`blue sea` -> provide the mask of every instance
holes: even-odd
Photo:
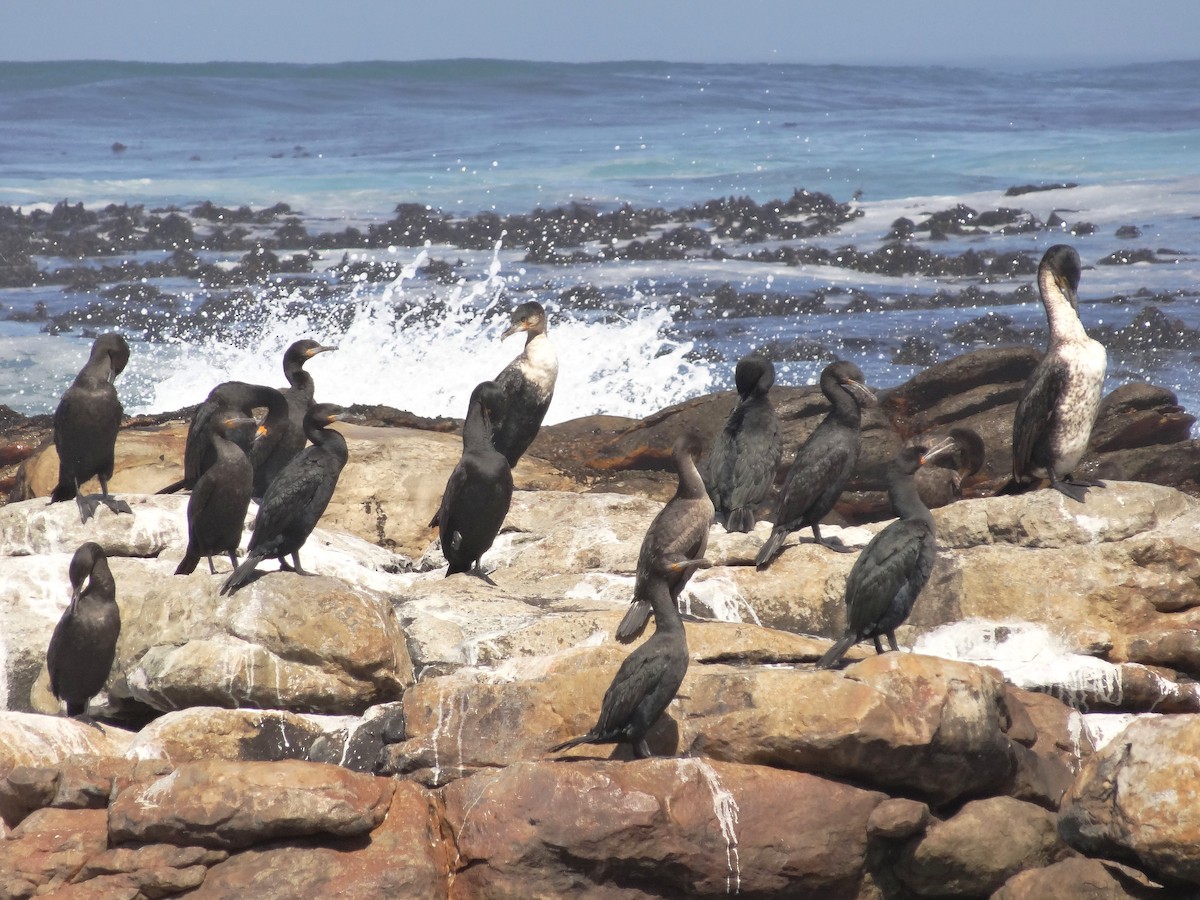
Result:
[[[1084,261],[1081,316],[1089,329],[1124,329],[1155,306],[1178,336],[1200,324],[1200,61],[1038,72],[946,68],[654,63],[572,64],[449,60],[407,63],[169,65],[107,62],[0,63],[0,206],[47,211],[63,200],[95,210],[114,203],[188,212],[206,201],[226,207],[289,205],[311,234],[384,223],[399,204],[420,204],[460,217],[491,211],[503,216],[576,203],[611,212],[623,205],[676,211],[719,198],[788,199],[798,189],[825,193],[859,213],[832,233],[800,240],[717,237],[722,254],[694,253],[670,260],[530,261],[525,248],[498,241],[485,249],[444,246],[334,247],[316,251],[311,285],[261,292],[265,315],[247,326],[166,334],[129,332],[135,356],[118,387],[128,411],[164,411],[197,402],[222,379],[281,382],[281,350],[302,335],[340,346],[311,364],[322,401],[383,403],[426,415],[463,415],[471,386],[495,374],[520,348],[499,339],[504,311],[531,297],[546,304],[561,359],[560,382],[548,422],[599,412],[637,416],[729,384],[737,357],[762,345],[778,349],[781,383],[812,383],[830,355],[854,358],[878,389],[901,383],[929,363],[983,345],[954,330],[987,314],[1004,315],[1037,346],[1045,319],[1035,295],[1009,296],[1033,277],[890,275],[845,267],[752,259],[754,252],[796,247],[879,249],[900,216],[915,221],[962,204],[980,212],[1013,208],[1032,215],[1039,228],[971,230],[936,241],[919,232],[914,243],[941,254],[1021,252],[1037,256],[1052,243],[1072,243]],[[52,332],[21,315],[41,303],[52,313],[116,301],[97,292],[44,285],[0,288],[0,401],[25,413],[49,412],[87,354],[86,328]],[[1140,379],[1174,389],[1189,412],[1200,413],[1197,348],[1186,341],[1139,343],[1127,334],[1110,352],[1110,387]],[[396,264],[401,274],[386,281],[341,280],[332,273],[343,257]],[[214,288],[166,278],[157,286],[178,309],[195,310]],[[711,299],[720,290],[785,299],[768,313],[735,312]],[[979,302],[942,305],[912,301],[980,287]],[[432,260],[451,261],[458,276],[447,284],[421,275]],[[113,261],[37,258],[40,269]],[[570,300],[585,285],[602,299],[584,308]],[[897,353],[917,340],[926,359],[907,363]],[[1134,250],[1148,261],[1114,265],[1101,262]],[[1011,186],[1074,186],[1005,196]],[[151,251],[121,257],[145,262]]]

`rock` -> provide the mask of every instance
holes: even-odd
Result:
[[[276,761],[286,759],[306,759],[311,745],[326,732],[319,720],[279,710],[228,709],[198,706],[166,713],[145,726],[132,741],[127,752],[132,758],[161,760],[173,766],[197,760],[252,761]]]
[[[890,798],[880,803],[872,812],[867,823],[868,834],[872,837],[890,840],[902,840],[924,832],[931,819],[929,807],[924,803],[903,798]]]
[[[179,846],[197,846],[228,850],[246,847],[273,839],[324,834],[347,838],[373,831],[383,820],[392,800],[393,784],[390,780],[353,773],[335,766],[287,760],[273,763],[200,761],[183,764],[172,773],[149,784],[125,789],[113,801],[108,812],[109,835],[112,842],[170,843]]]
[[[446,818],[458,852],[454,885],[456,896],[611,896],[744,894],[804,898],[855,898],[865,879],[866,821],[882,796],[808,775],[735,764],[684,759],[618,763],[591,761],[522,764],[456,781],[445,789]]]
[[[209,867],[224,860],[228,855],[226,851],[197,847],[178,847],[168,844],[149,844],[137,847],[110,849],[91,857],[74,878],[74,884],[81,886],[79,896],[110,896],[126,886],[136,892],[133,896],[167,896],[198,888],[204,881]]]
[[[71,757],[97,759],[123,756],[133,736],[118,729],[98,724],[86,724],[76,720],[17,712],[0,711],[0,732],[4,737],[0,744],[0,775],[6,775],[16,767],[58,767]]]
[[[896,866],[897,874],[906,886],[920,896],[976,897],[989,895],[1020,870],[1047,866],[1069,855],[1070,851],[1058,837],[1056,816],[1047,810],[1009,797],[994,797],[969,802],[953,817],[943,822],[935,822],[924,834],[909,845]]]
[[[1112,862],[1074,857],[1062,860],[1047,867],[1027,870],[1011,877],[989,900],[1141,900],[1166,899],[1170,893],[1150,884],[1141,873]]]
[[[1059,822],[1059,831],[1072,846],[1083,853],[1130,863],[1160,881],[1200,884],[1200,715],[1179,715],[1134,721],[1118,738],[1088,759],[1062,805]]]
[[[335,896],[343,900],[373,900],[385,897],[437,898],[447,896],[450,865],[449,843],[443,837],[440,805],[435,795],[410,782],[397,781],[385,819],[365,837],[333,839],[294,838],[285,842],[271,842],[248,848],[211,869],[201,888],[192,895],[197,900],[256,898],[260,900],[287,900],[307,896]]]
[[[107,846],[107,812],[101,809],[85,810],[42,809],[32,813],[0,843],[0,897],[28,897],[36,893],[45,894],[66,884],[77,874],[89,858],[105,850]]]

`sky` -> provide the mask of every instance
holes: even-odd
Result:
[[[571,0],[428,0],[422,3],[390,0],[26,0],[5,4],[0,40],[0,61],[102,59],[165,62],[249,61],[317,63],[371,60],[407,60],[469,57],[561,61],[652,60],[706,62],[912,63],[957,65],[1061,67],[1200,58],[1200,1],[1168,0],[1144,5],[1119,0],[911,0],[612,0],[578,3]]]

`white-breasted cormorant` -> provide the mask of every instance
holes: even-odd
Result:
[[[216,386],[194,412],[190,425],[185,445],[183,478],[159,490],[159,494],[173,493],[181,489],[193,490],[201,475],[216,461],[216,451],[209,432],[209,423],[213,418],[250,417],[254,409],[265,408],[266,412],[258,438],[248,445],[240,434],[234,438],[247,452],[266,453],[281,439],[289,425],[289,405],[282,392],[271,387],[234,381],[229,381]]]
[[[677,438],[673,446],[673,458],[678,474],[677,491],[652,522],[641,544],[632,601],[616,632],[617,641],[628,644],[641,634],[649,620],[656,593],[664,586],[672,603],[676,602],[696,568],[708,566],[704,558],[714,509],[696,465],[702,449],[699,437],[693,433],[685,433]]]
[[[246,514],[250,503],[253,480],[253,469],[245,452],[230,436],[232,430],[257,424],[253,418],[215,415],[208,420],[207,429],[217,459],[197,480],[188,502],[188,542],[185,554],[175,571],[176,575],[193,573],[201,556],[207,557],[211,574],[216,574],[212,558],[216,553],[227,553],[234,568],[238,565],[236,552],[240,544]]]
[[[798,450],[785,478],[774,520],[773,530],[756,557],[758,570],[765,569],[779,552],[789,533],[811,526],[816,542],[839,552],[851,552],[849,548],[822,539],[819,526],[820,520],[832,510],[854,470],[861,447],[861,410],[874,401],[874,396],[865,385],[861,370],[851,361],[837,361],[825,367],[820,378],[821,391],[832,405],[832,409]]]
[[[1074,479],[1071,473],[1086,450],[1102,397],[1107,361],[1104,346],[1088,336],[1078,316],[1078,287],[1082,267],[1076,250],[1066,245],[1054,245],[1045,252],[1038,269],[1038,286],[1048,319],[1050,335],[1048,350],[1027,380],[1016,410],[1013,427],[1013,487],[1018,490],[1035,479],[1048,478],[1052,487],[1076,501],[1083,502],[1088,487],[1103,487],[1103,482]]]
[[[829,668],[835,665],[852,645],[868,638],[873,639],[877,653],[884,653],[879,636],[886,636],[892,650],[899,650],[894,632],[908,617],[920,592],[929,578],[936,555],[936,534],[933,516],[920,498],[914,478],[921,466],[954,447],[953,439],[947,439],[931,448],[917,446],[905,448],[889,463],[887,477],[889,499],[899,518],[878,533],[856,559],[847,580],[845,596],[848,624],[845,633],[818,662],[818,667]]]
[[[278,558],[282,570],[308,575],[301,565],[298,554],[315,527],[333,495],[340,474],[348,459],[347,443],[340,433],[327,427],[345,415],[342,408],[332,404],[317,404],[310,409],[305,418],[305,434],[312,444],[292,459],[271,483],[261,501],[245,559],[222,584],[220,594],[231,594],[247,582],[259,562],[268,558]],[[291,566],[285,559],[290,554],[292,558]]]
[[[315,383],[311,375],[304,368],[305,363],[315,355],[338,349],[332,346],[325,346],[314,340],[304,339],[292,343],[284,353],[283,368],[288,384],[282,391],[289,407],[289,416],[277,439],[251,449],[250,456],[254,471],[254,498],[263,498],[270,483],[305,446],[306,440],[305,416],[314,404]]]
[[[542,305],[534,301],[528,301],[517,307],[511,315],[511,326],[502,334],[502,340],[521,331],[527,334],[524,350],[498,374],[495,381],[505,396],[504,411],[494,426],[493,443],[513,468],[536,436],[551,402],[558,371],[557,354],[547,335],[546,313]]]
[[[676,695],[688,668],[689,656],[684,626],[668,581],[662,577],[651,580],[646,596],[653,609],[656,630],[624,660],[604,696],[597,723],[587,734],[556,745],[548,752],[558,752],[582,744],[629,743],[638,759],[651,756],[645,737]]]
[[[112,668],[121,626],[119,609],[115,600],[115,582],[109,568],[105,551],[96,542],[86,542],[75,551],[69,566],[69,577],[72,589],[71,601],[54,630],[46,653],[52,695],[66,703],[68,717],[85,715],[89,701],[103,689]]]
[[[133,513],[127,502],[108,496],[108,480],[113,476],[115,445],[123,411],[113,383],[129,361],[130,347],[119,333],[106,333],[95,339],[87,362],[62,397],[54,415],[53,426],[55,446],[59,457],[59,478],[51,496],[51,503],[76,498],[82,522],[93,516],[99,503],[103,503],[115,513]],[[101,495],[83,495],[80,491],[82,484],[94,477],[100,481]]]
[[[472,393],[463,431],[463,452],[445,487],[440,507],[431,524],[438,526],[441,548],[449,563],[446,576],[467,571],[492,585],[496,583],[481,570],[481,557],[492,545],[508,512],[513,490],[513,480],[509,464],[493,444],[493,423],[504,416],[505,395],[496,383],[487,381],[476,386]]]
[[[750,532],[754,529],[756,508],[768,494],[773,483],[782,453],[778,418],[767,394],[775,379],[774,366],[770,360],[758,355],[749,355],[739,360],[735,370],[735,382],[740,399],[728,418],[724,428],[715,440],[708,459],[706,482],[717,519],[730,532]]]

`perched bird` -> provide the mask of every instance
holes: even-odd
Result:
[[[47,651],[47,666],[53,695],[66,703],[69,718],[83,716],[91,699],[102,690],[113,665],[121,624],[119,610],[115,600],[115,585],[104,550],[96,542],[86,542],[77,549],[69,565],[69,577],[72,589],[71,601],[54,630]]]
[[[100,502],[116,513],[133,513],[128,503],[108,496],[108,481],[113,475],[115,446],[123,409],[112,384],[128,363],[131,350],[124,338],[118,333],[107,333],[96,337],[88,360],[60,400],[53,419],[54,442],[59,458],[58,482],[51,495],[51,503],[76,498],[82,523],[93,516]],[[83,495],[80,491],[81,485],[93,477],[99,478],[101,495]]]
[[[755,524],[755,509],[772,487],[782,452],[778,418],[767,394],[775,379],[774,367],[770,360],[758,355],[750,355],[739,360],[735,370],[735,384],[740,398],[714,443],[708,459],[706,483],[718,519],[729,532],[751,532]]]
[[[279,429],[277,438],[264,445],[252,449],[250,455],[254,470],[254,498],[262,498],[271,482],[305,446],[306,440],[305,416],[314,404],[315,383],[311,375],[304,368],[304,364],[315,355],[337,349],[332,346],[324,346],[315,340],[305,339],[292,343],[284,353],[283,370],[289,386],[282,391],[287,403],[289,412],[287,423]]]
[[[305,434],[312,444],[296,456],[276,477],[262,498],[245,559],[222,584],[220,594],[231,594],[246,583],[260,561],[273,557],[278,559],[282,570],[308,575],[301,565],[298,554],[312,532],[331,499],[340,474],[348,459],[347,445],[343,435],[327,427],[344,416],[342,408],[332,404],[317,404],[311,408],[305,418]],[[284,558],[291,554],[292,566]]]
[[[253,469],[245,451],[229,437],[235,429],[258,424],[253,418],[214,415],[208,419],[207,431],[217,459],[199,478],[190,496],[188,506],[188,545],[184,556],[175,571],[176,575],[189,574],[195,570],[201,556],[207,556],[211,574],[216,573],[212,558],[215,553],[227,553],[234,568],[238,565],[236,552],[240,544],[244,521],[250,503],[253,480]]]
[[[936,555],[935,523],[932,515],[919,496],[914,477],[922,465],[954,448],[954,440],[948,439],[930,448],[919,446],[905,448],[889,464],[887,478],[889,499],[899,518],[877,534],[857,558],[848,577],[846,588],[847,627],[845,633],[818,662],[818,668],[832,668],[852,645],[868,638],[873,639],[877,653],[883,652],[880,636],[886,634],[891,650],[898,650],[894,630],[907,619],[919,594],[929,577]]]
[[[1038,269],[1038,287],[1048,318],[1050,334],[1049,348],[1026,382],[1016,410],[1013,427],[1013,477],[1008,490],[1014,493],[1037,478],[1049,478],[1050,486],[1076,501],[1083,502],[1088,487],[1104,487],[1102,482],[1075,479],[1071,473],[1086,450],[1102,397],[1107,361],[1104,346],[1088,337],[1078,316],[1078,286],[1082,269],[1077,252],[1068,245],[1054,245],[1045,252]]]
[[[551,402],[558,371],[557,354],[547,335],[547,323],[545,309],[538,302],[530,301],[519,305],[511,314],[511,326],[502,334],[502,340],[523,330],[527,336],[523,352],[506,366],[494,380],[505,397],[504,410],[494,425],[493,443],[511,467],[515,466],[536,436]]]
[[[229,436],[250,453],[267,456],[289,426],[289,405],[283,394],[275,388],[231,380],[218,385],[211,390],[205,401],[198,406],[191,421],[185,445],[183,478],[159,490],[159,494],[173,493],[181,489],[193,490],[201,475],[216,461],[216,450],[210,436],[209,423],[215,418],[250,417],[255,409],[266,408],[266,414],[262,423],[264,431],[253,440],[243,439],[242,430]],[[254,435],[255,431],[245,429],[246,435]]]
[[[861,370],[853,362],[837,361],[827,366],[820,376],[821,391],[832,405],[832,409],[799,449],[787,473],[779,501],[772,532],[757,555],[756,565],[759,570],[765,569],[779,552],[788,535],[804,527],[811,527],[816,542],[839,552],[851,552],[849,548],[823,540],[820,532],[819,521],[832,510],[854,470],[861,448],[861,411],[864,406],[874,402],[874,395],[866,388]]]
[[[980,435],[971,428],[957,427],[950,430],[948,435],[954,442],[954,449],[939,456],[934,465],[921,468],[915,477],[918,489],[923,502],[932,509],[944,506],[963,498],[962,483],[980,470],[985,462],[985,445]]]
[[[505,395],[495,382],[485,381],[476,386],[472,393],[463,430],[463,452],[445,487],[440,507],[430,524],[438,526],[441,548],[449,563],[447,576],[466,571],[494,585],[494,581],[482,571],[480,559],[492,545],[508,512],[513,492],[513,480],[509,464],[493,444],[493,423],[504,415]]]
[[[558,752],[582,744],[629,743],[638,759],[651,756],[645,737],[676,695],[688,668],[689,657],[684,626],[667,578],[659,577],[650,581],[646,596],[654,611],[655,632],[624,660],[605,694],[597,722],[590,732],[552,747],[550,752]]]
[[[651,523],[640,548],[632,603],[615,632],[619,642],[629,643],[640,635],[648,622],[655,597],[663,589],[674,605],[695,570],[709,565],[704,558],[714,508],[695,463],[702,450],[697,434],[687,433],[678,437],[673,446],[673,458],[678,474],[677,491]]]

